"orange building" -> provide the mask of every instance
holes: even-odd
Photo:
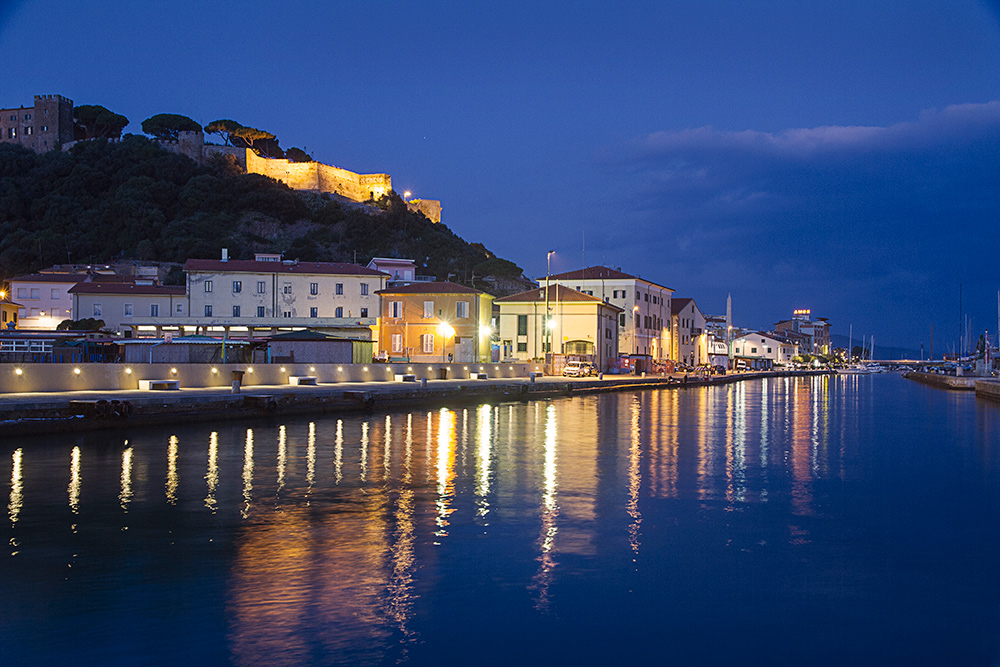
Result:
[[[450,361],[483,363],[491,360],[490,340],[493,297],[487,293],[455,283],[439,281],[404,285],[380,290],[381,304],[379,323],[379,356],[386,358],[406,358],[412,362],[425,363]]]

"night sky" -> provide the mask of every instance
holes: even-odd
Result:
[[[736,324],[764,329],[801,307],[831,319],[835,334],[875,335],[879,343],[929,347],[932,323],[937,354],[957,343],[960,287],[975,330],[996,333],[1000,255],[1000,2],[899,0],[601,3],[593,2],[254,2],[238,3],[35,0],[0,2],[0,107],[31,105],[34,94],[63,94],[79,104],[101,104],[131,119],[130,132],[153,113],[182,113],[203,124],[225,117],[276,133],[283,147],[302,146],[318,160],[361,172],[388,172],[397,192],[443,201],[443,221],[458,234],[520,264],[530,277],[544,276],[546,251],[553,249],[552,272],[603,263],[674,288],[677,296],[694,296],[705,313],[724,313],[727,293],[732,293]]]

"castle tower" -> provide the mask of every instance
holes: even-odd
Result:
[[[43,152],[54,149],[59,145],[73,140],[73,101],[60,95],[35,95],[34,106],[5,109],[0,109],[0,142],[17,143],[38,152]]]

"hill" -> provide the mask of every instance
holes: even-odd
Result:
[[[205,165],[164,150],[144,136],[127,135],[118,142],[99,140],[79,142],[66,152],[54,151],[38,154],[14,144],[0,144],[0,280],[54,264],[139,260],[183,263],[186,259],[215,257],[224,246],[234,258],[251,258],[254,252],[278,252],[301,261],[366,262],[373,256],[414,258],[421,273],[486,288],[504,281],[481,281],[487,275],[510,279],[521,276],[521,268],[492,254],[480,243],[467,243],[442,223],[433,223],[420,213],[410,211],[395,192],[365,206],[343,202],[332,195],[294,191],[284,184],[261,175],[243,173],[232,159],[222,155]]]

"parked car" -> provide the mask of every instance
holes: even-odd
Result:
[[[591,362],[577,361],[568,361],[564,366],[562,372],[563,376],[572,377],[582,377],[594,375],[598,373]]]
[[[711,367],[711,373],[719,375],[725,375],[727,371],[725,367],[721,365],[715,365]]]

